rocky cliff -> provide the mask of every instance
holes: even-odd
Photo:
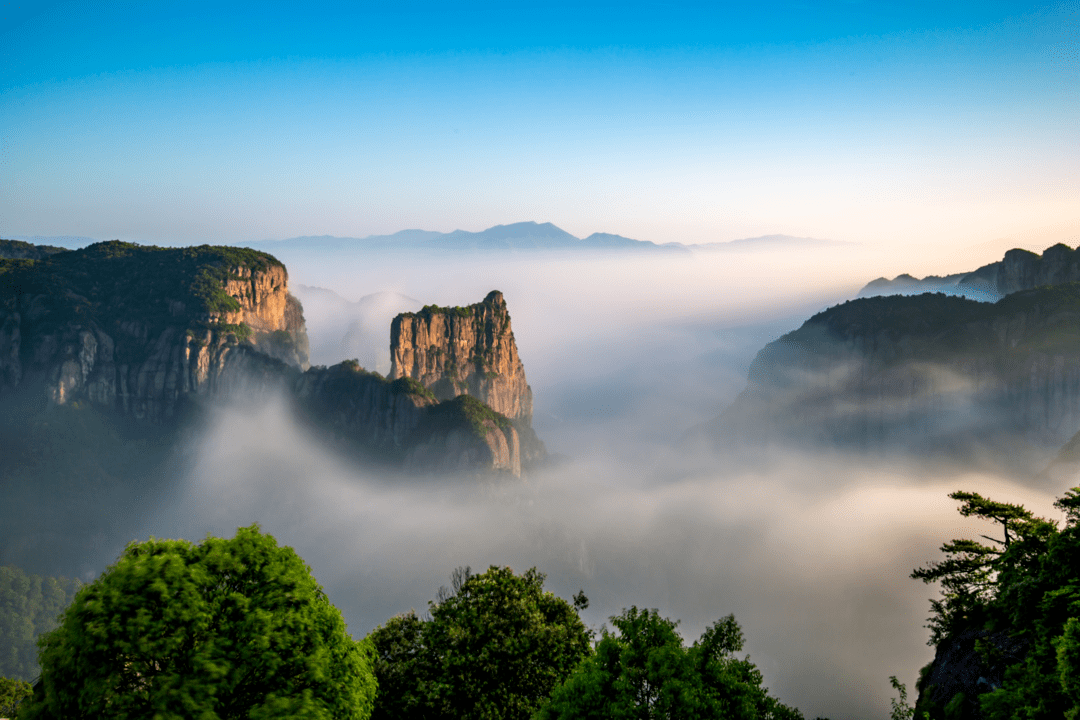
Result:
[[[960,295],[976,300],[992,302],[1012,293],[1041,286],[1061,284],[1080,281],[1080,248],[1075,250],[1062,243],[1049,248],[1041,255],[1026,250],[1016,249],[1008,251],[1002,260],[982,267],[974,271],[941,277],[931,276],[920,279],[904,274],[893,279],[879,278],[869,283],[859,291],[858,297],[935,292],[953,295]]]
[[[321,433],[383,465],[424,472],[521,474],[522,466],[543,455],[543,446],[527,425],[521,426],[481,403],[442,402],[420,382],[407,377],[391,380],[347,362],[331,367],[307,368],[307,338],[301,305],[289,293],[285,266],[267,254],[245,249],[211,247],[163,249],[114,242],[96,244],[83,250],[44,255],[40,260],[0,260],[0,398],[34,405],[34,398],[53,407],[85,403],[140,424],[167,427],[195,400],[245,398],[274,389],[293,399]],[[500,297],[479,314],[489,330],[509,334],[509,318]],[[488,357],[501,359],[506,342],[517,361],[511,335],[495,343]],[[490,397],[505,397],[505,388],[487,378],[473,387],[492,389]],[[490,314],[501,306],[503,324]],[[519,360],[516,375],[525,383]]]
[[[905,448],[953,454],[978,447],[993,453],[1011,455],[1019,448],[1046,450],[1059,447],[1080,429],[1080,284],[1065,284],[1016,292],[991,305],[942,294],[863,298],[828,309],[763,349],[752,363],[748,387],[712,427],[718,437],[744,443],[765,438],[872,448]]]
[[[425,306],[420,312],[401,314],[394,318],[391,329],[391,379],[409,377],[424,385],[441,401],[467,394],[480,400],[494,410],[512,419],[530,423],[532,414],[532,392],[526,381],[511,327],[509,314],[502,293],[493,290],[482,302],[464,307]]]
[[[165,249],[107,241],[79,250],[52,254],[41,260],[0,260],[0,392],[42,386],[49,400],[57,405],[83,399],[144,421],[161,422],[175,414],[179,402],[192,395],[227,396],[257,386],[280,383],[287,365],[299,371],[306,365],[307,343],[300,305],[288,294],[286,269],[269,255],[244,249],[208,247]]]

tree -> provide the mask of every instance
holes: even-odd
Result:
[[[18,708],[22,702],[31,696],[32,688],[29,682],[4,677],[0,677],[0,717],[9,718],[15,717]]]
[[[987,682],[985,690],[972,693],[949,686],[952,697],[943,699],[921,680],[916,716],[944,720],[965,706],[990,720],[1076,717],[1080,712],[1080,682],[1076,673],[1080,665],[1080,510],[1080,488],[1073,488],[1054,504],[1066,514],[1065,528],[1035,516],[1020,506],[994,502],[975,493],[954,493],[949,496],[962,502],[959,512],[1001,524],[1003,538],[982,536],[994,543],[994,547],[968,540],[954,540],[942,547],[947,559],[914,571],[912,575],[927,582],[941,580],[943,598],[932,602],[934,613],[931,623],[933,645],[966,632],[977,637],[974,650],[981,655],[981,666],[1001,677],[1000,684]],[[1006,655],[999,643],[1007,637],[1012,647]]]
[[[370,667],[370,649],[347,637],[344,621],[296,553],[254,527],[240,528],[233,539],[209,538],[197,546],[182,540],[153,540],[129,545],[118,561],[95,582],[82,588],[63,616],[60,627],[43,638],[40,657],[42,676],[32,699],[24,704],[19,718],[109,717],[114,718],[336,718],[361,719],[369,716],[376,687]]]
[[[452,590],[441,590],[435,601],[429,604],[430,620],[422,620],[413,612],[392,619],[369,635],[376,652],[375,670],[380,686],[373,718],[531,718],[556,685],[566,678],[590,651],[590,634],[578,616],[577,608],[587,601],[580,592],[575,606],[543,589],[545,576],[534,568],[518,576],[510,568],[493,566],[478,576],[464,568],[454,572]]]
[[[28,681],[37,678],[38,672],[36,640],[40,635],[55,628],[58,616],[71,599],[79,585],[77,581],[55,577],[45,577],[29,574],[14,566],[0,566],[0,676]]]
[[[604,631],[592,656],[581,663],[573,675],[556,689],[537,717],[543,720],[574,720],[610,718],[652,719],[656,718],[756,720],[802,720],[800,711],[781,704],[762,687],[762,676],[748,658],[740,659],[733,654],[742,650],[743,635],[733,616],[727,616],[708,628],[690,648],[685,647],[676,629],[677,623],[660,616],[657,610],[631,608],[610,619],[618,633]]]
[[[941,582],[942,594],[941,600],[931,600],[932,614],[927,626],[931,631],[929,644],[936,645],[946,636],[965,628],[979,627],[987,621],[986,611],[998,588],[997,573],[1007,569],[1029,569],[1045,548],[1046,542],[1056,529],[1052,522],[1034,516],[1022,506],[992,501],[976,493],[959,491],[948,495],[952,499],[961,501],[960,514],[966,517],[974,516],[1002,524],[1003,539],[982,535],[995,545],[990,546],[968,539],[955,539],[941,547],[947,559],[913,570],[911,577],[927,583]]]

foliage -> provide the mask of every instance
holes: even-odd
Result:
[[[38,672],[36,640],[39,636],[55,628],[57,624],[57,618],[73,596],[78,586],[77,581],[59,577],[44,577],[26,573],[15,566],[0,566],[0,676],[26,681],[36,679]]]
[[[934,617],[930,619],[936,642],[966,629],[1006,633],[1022,642],[1027,651],[1005,665],[1002,685],[977,697],[984,716],[992,720],[1048,718],[1059,718],[1077,714],[1080,698],[1077,670],[1080,661],[1080,538],[1080,488],[1073,488],[1054,504],[1067,515],[1065,527],[1035,516],[1019,505],[994,502],[975,493],[954,493],[951,497],[962,501],[960,512],[999,523],[1003,538],[988,538],[996,547],[985,546],[970,540],[955,540],[942,547],[948,557],[912,574],[928,582],[942,581],[943,599],[933,602]],[[952,699],[941,712],[921,700],[916,711],[926,710],[932,718],[948,717],[949,706],[959,707],[963,700]],[[1003,662],[990,642],[979,643],[986,663]]]
[[[825,368],[834,362],[833,354],[847,351],[849,341],[903,340],[898,352],[878,357],[885,364],[899,364],[916,358],[922,361],[955,361],[960,357],[993,364],[1006,375],[1022,367],[1016,361],[1034,352],[1075,354],[1080,348],[1080,331],[1077,326],[1080,315],[1080,283],[1073,282],[1035,288],[1010,294],[995,303],[980,302],[957,296],[934,293],[906,296],[879,296],[855,299],[832,307],[813,316],[801,327],[763,349],[752,373],[762,373],[770,363],[783,361],[787,352],[794,353],[802,366],[816,363]],[[1006,344],[995,328],[1007,325],[1017,328]]]
[[[556,685],[565,679],[589,652],[589,633],[579,618],[575,606],[542,589],[545,576],[533,569],[517,576],[510,568],[492,566],[483,574],[473,575],[465,568],[455,572],[453,590],[443,590],[429,606],[430,619],[424,621],[413,612],[392,619],[369,635],[376,652],[375,670],[380,688],[372,718],[531,718]],[[586,601],[579,593],[577,606]]]
[[[735,656],[743,647],[743,634],[732,616],[727,616],[708,628],[690,648],[686,648],[676,630],[677,623],[660,616],[657,610],[642,610],[633,607],[610,619],[618,633],[605,631],[592,656],[586,659],[566,682],[558,687],[537,717],[546,720],[567,720],[583,718],[677,718],[691,720],[699,718],[802,720],[800,711],[781,704],[761,686],[762,676],[748,658],[740,659]]]
[[[1046,539],[1054,530],[1054,524],[1036,517],[1019,505],[995,502],[975,493],[957,491],[948,496],[962,502],[959,513],[966,517],[973,516],[999,523],[1002,527],[1003,539],[981,536],[998,547],[990,546],[968,539],[953,540],[940,548],[947,558],[943,561],[930,563],[925,567],[914,570],[910,576],[927,583],[940,582],[943,591],[941,600],[931,600],[932,615],[927,626],[932,631],[929,644],[936,645],[946,636],[969,628],[980,627],[987,621],[987,609],[997,590],[997,574],[1005,568],[1029,568],[1044,547]],[[1012,547],[1013,553],[1006,554]],[[1026,542],[1016,543],[1018,539]]]
[[[0,677],[0,717],[13,718],[22,702],[30,697],[32,693],[32,685],[26,681]]]
[[[23,321],[54,330],[70,322],[96,321],[107,332],[118,332],[120,323],[162,328],[172,326],[203,328],[240,308],[240,300],[226,292],[226,282],[241,279],[241,272],[256,273],[283,265],[270,255],[246,248],[203,246],[179,248],[162,248],[113,241],[94,244],[83,249],[57,253],[36,261],[0,260],[0,275],[5,276],[0,288],[0,302],[20,302],[23,295],[36,301],[34,317]]]
[[[898,698],[894,698],[890,700],[890,720],[911,720],[914,716],[914,709],[908,701],[906,685],[899,682],[896,676],[890,676],[889,680],[894,690],[898,691]]]
[[[391,382],[392,392],[410,394],[426,398],[435,401],[436,397],[429,389],[417,380],[411,377],[405,376]]]
[[[82,588],[64,615],[61,626],[41,640],[42,679],[33,696],[21,709],[20,718],[108,717],[113,718],[364,718],[369,715],[376,685],[370,667],[370,648],[349,639],[340,613],[331,604],[300,558],[254,526],[239,529],[233,540],[209,537],[198,546],[181,540],[155,540],[130,544],[118,561],[95,582]]]
[[[473,306],[452,306],[442,307],[432,304],[423,306],[418,314],[429,316],[436,314],[442,314],[460,317],[471,317],[473,313]]]
[[[27,242],[14,240],[0,239],[0,258],[15,259],[27,259],[32,260],[44,258],[60,252],[66,252],[65,248],[54,246],[32,244]]]
[[[503,430],[509,429],[512,425],[510,419],[494,410],[480,400],[470,395],[462,394],[445,401],[429,409],[427,418],[425,418],[425,430],[430,432],[458,428],[468,428],[476,437],[483,437],[488,431],[488,422]]]

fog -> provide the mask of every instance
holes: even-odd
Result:
[[[774,695],[808,715],[850,718],[886,717],[892,692],[887,677],[897,675],[913,691],[918,669],[933,657],[924,624],[935,589],[907,577],[913,568],[938,558],[941,543],[991,530],[958,515],[948,492],[969,489],[1057,518],[1050,505],[1065,487],[1048,486],[1023,473],[962,471],[830,451],[771,449],[755,463],[738,462],[689,438],[700,424],[714,418],[745,386],[747,369],[756,351],[824,307],[853,296],[867,280],[904,271],[903,259],[864,249],[835,248],[797,256],[783,252],[712,255],[615,255],[586,257],[533,253],[508,256],[281,257],[290,269],[290,285],[331,291],[350,304],[378,292],[425,304],[456,305],[477,302],[491,289],[503,290],[535,402],[535,428],[559,462],[520,481],[467,481],[431,477],[392,481],[357,469],[337,457],[291,418],[287,402],[272,398],[257,406],[221,408],[187,451],[189,469],[176,493],[160,500],[147,519],[157,537],[231,535],[236,527],[256,522],[304,557],[357,638],[399,612],[423,609],[456,566],[508,565],[520,572],[534,566],[548,574],[548,587],[565,598],[582,588],[592,602],[583,617],[594,628],[632,603],[677,619],[687,643],[718,618],[733,612],[745,631],[748,651]],[[305,304],[313,348],[328,362],[342,329],[337,301]]]

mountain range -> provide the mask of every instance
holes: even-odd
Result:
[[[343,251],[388,252],[400,251],[473,252],[549,250],[574,251],[624,251],[674,253],[729,251],[746,252],[792,248],[806,249],[855,245],[844,241],[774,234],[728,241],[691,244],[675,242],[661,243],[636,239],[599,231],[581,239],[551,223],[528,221],[496,226],[477,232],[457,230],[447,233],[409,228],[389,235],[371,235],[360,238],[327,235],[294,237],[285,239],[236,242],[230,244],[271,252],[294,251],[298,250],[326,254]],[[84,247],[99,241],[87,237],[65,236],[54,237],[9,235],[12,240],[69,249]]]

